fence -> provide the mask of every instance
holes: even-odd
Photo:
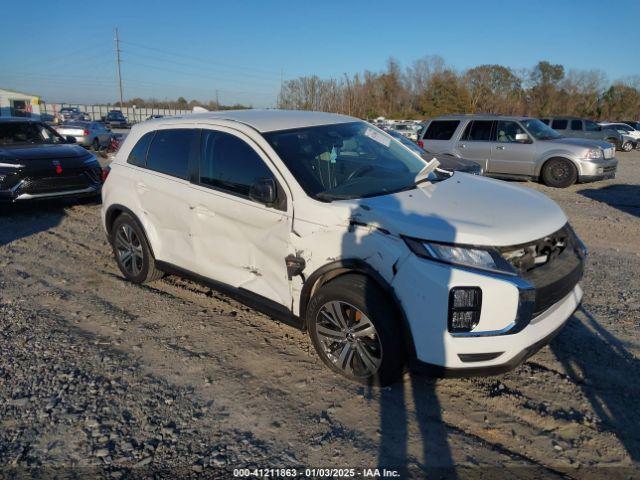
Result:
[[[61,108],[68,107],[77,107],[80,111],[85,112],[90,116],[92,120],[100,120],[111,110],[120,110],[127,118],[130,123],[135,123],[143,121],[152,115],[162,115],[167,116],[182,115],[191,113],[191,110],[172,109],[164,108],[150,108],[144,107],[140,108],[128,107],[118,107],[111,105],[89,105],[58,103],[43,103],[40,107],[40,114],[55,115]]]

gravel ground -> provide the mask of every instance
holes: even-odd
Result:
[[[386,466],[409,476],[491,477],[600,476],[627,478],[638,475],[640,460],[640,335],[640,153],[619,154],[620,164],[618,179],[557,190],[526,182],[523,187],[543,191],[561,204],[590,250],[583,306],[555,340],[516,370],[498,377],[446,380],[407,376],[402,384],[380,390],[356,386],[330,373],[317,358],[306,336],[201,285],[172,276],[148,286],[138,286],[122,281],[99,223],[99,204],[73,203],[15,208],[0,217],[0,476],[47,476],[162,477],[190,476],[229,477],[234,468],[254,467],[371,468]]]

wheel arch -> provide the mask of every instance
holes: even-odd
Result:
[[[404,310],[391,285],[385,280],[383,276],[370,265],[361,259],[343,259],[323,265],[306,278],[303,285],[300,298],[300,307],[299,316],[303,326],[303,330],[307,328],[307,321],[306,316],[309,303],[315,292],[323,285],[334,279],[347,274],[359,274],[368,277],[374,281],[387,295],[397,313],[400,322],[400,326],[408,359],[416,359],[416,353],[414,341],[409,323],[405,315]]]
[[[111,238],[112,230],[114,223],[119,216],[125,213],[132,217],[143,233],[148,246],[153,256],[155,257],[155,253],[148,234],[144,226],[136,214],[131,209],[119,204],[112,204],[107,210],[105,214],[105,226],[109,240]]]
[[[553,154],[546,157],[538,164],[538,167],[535,173],[536,177],[540,178],[545,167],[548,162],[555,159],[559,159],[566,160],[572,163],[576,169],[579,176],[581,173],[581,167],[579,162],[574,159],[569,155],[567,155],[560,153],[556,153],[558,154]]]

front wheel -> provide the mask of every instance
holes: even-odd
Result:
[[[323,285],[311,299],[307,312],[307,319],[310,337],[318,354],[325,364],[334,371],[354,381],[382,386],[389,385],[401,378],[405,365],[405,351],[399,326],[399,318],[392,302],[378,284],[370,278],[359,274],[345,274]]]
[[[546,162],[542,171],[542,181],[548,186],[558,188],[566,188],[573,184],[577,181],[578,173],[576,167],[570,160],[562,158],[553,158]]]

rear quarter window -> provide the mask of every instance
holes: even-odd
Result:
[[[455,120],[437,120],[431,122],[427,128],[425,132],[424,139],[435,140],[450,140],[455,132],[461,121]]]
[[[129,154],[127,159],[127,163],[137,166],[144,167],[146,164],[146,158],[150,143],[153,138],[155,132],[149,132],[142,136],[138,141]]]

